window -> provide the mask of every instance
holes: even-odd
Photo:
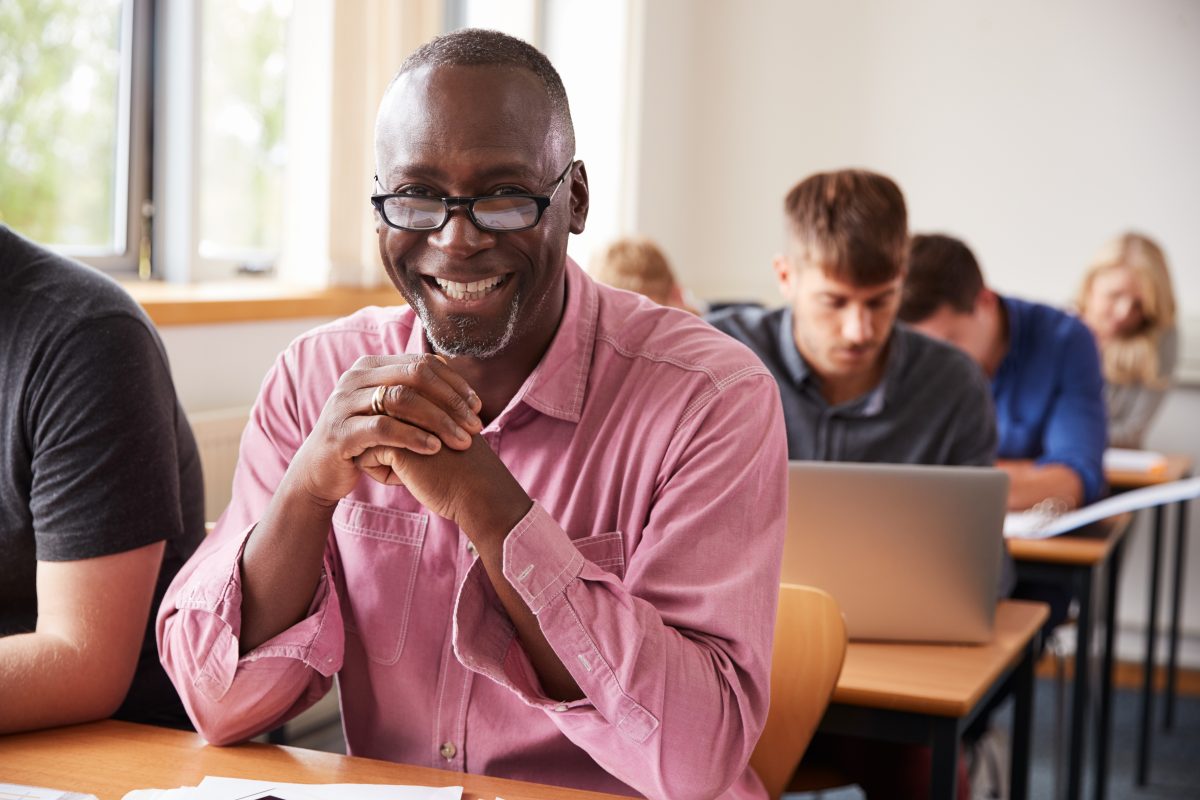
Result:
[[[23,234],[106,267],[133,270],[143,243],[142,211],[148,190],[144,142],[148,103],[134,97],[133,86],[141,85],[136,72],[146,68],[144,52],[137,52],[137,43],[146,41],[149,19],[144,4],[133,0],[7,0],[0,5],[0,150],[0,220]]]
[[[207,0],[201,3],[159,2],[156,7],[155,223],[155,271],[173,282],[231,278],[242,272],[265,273],[274,271],[284,238],[286,193],[284,186],[288,157],[289,50],[293,7],[291,0]],[[305,200],[320,203],[322,198],[310,197]]]
[[[0,5],[0,163],[0,220],[27,236],[67,254],[117,273],[150,272],[151,226],[155,228],[155,272],[183,280],[199,277],[232,277],[238,270],[259,271],[272,268],[282,237],[283,170],[286,162],[285,97],[290,0],[205,0],[201,3],[145,0],[5,0]],[[159,101],[151,127],[152,96]],[[151,163],[159,174],[152,192]]]
[[[200,119],[200,192],[199,257],[236,263],[243,269],[254,271],[270,268],[280,250],[284,169],[286,164],[285,109],[288,22],[292,0],[207,0],[201,5]]]

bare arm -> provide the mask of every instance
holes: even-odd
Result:
[[[1031,460],[999,460],[996,465],[1007,472],[1010,477],[1008,508],[1013,511],[1025,510],[1048,498],[1058,498],[1067,504],[1068,508],[1076,508],[1082,504],[1084,496],[1084,486],[1081,477],[1070,467],[1060,464],[1038,465]]]
[[[0,638],[0,733],[78,723],[107,717],[116,711],[127,693],[135,671],[150,612],[150,607],[165,545],[161,541],[126,552],[84,560],[37,563],[38,621],[34,632]]]

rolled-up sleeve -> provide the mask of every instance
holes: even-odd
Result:
[[[220,744],[243,740],[275,727],[309,707],[330,689],[333,674],[341,668],[344,649],[344,633],[336,589],[332,579],[334,554],[328,545],[321,579],[305,619],[239,657],[242,598],[240,559],[246,540],[269,502],[302,438],[295,420],[295,402],[283,357],[267,377],[241,443],[231,503],[213,531],[172,582],[157,615],[157,634],[160,658],[198,731],[210,742]]]
[[[544,709],[561,731],[612,774],[647,796],[694,797],[718,795],[742,775],[766,719],[772,642],[786,513],[786,440],[777,386],[766,370],[752,369],[720,386],[678,423],[660,473],[653,509],[621,577],[584,557],[568,533],[537,503],[509,534],[504,545],[504,575],[537,617],[541,630],[586,697],[566,704],[547,697],[477,562],[464,583],[456,604],[454,642],[457,656],[465,666],[509,688],[527,704]]]

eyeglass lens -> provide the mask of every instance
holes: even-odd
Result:
[[[473,216],[481,227],[496,230],[513,230],[531,227],[538,221],[539,209],[536,201],[526,197],[495,196],[476,199],[473,205]],[[433,229],[441,226],[448,211],[440,198],[393,196],[384,201],[384,213],[392,224],[411,229]]]

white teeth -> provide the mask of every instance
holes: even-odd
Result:
[[[480,299],[501,284],[504,280],[504,275],[465,283],[435,278],[436,283],[448,297],[458,300],[473,300]]]

